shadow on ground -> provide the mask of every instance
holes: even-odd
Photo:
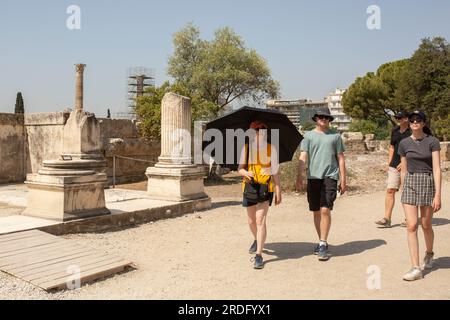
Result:
[[[445,218],[433,218],[432,223],[433,226],[439,226],[446,225],[450,224],[450,220]]]
[[[423,275],[425,276],[431,273],[440,269],[450,269],[450,257],[441,257],[439,258],[434,260],[434,266],[432,269],[423,271]]]
[[[242,201],[228,200],[226,201],[215,201],[211,203],[211,209],[222,208],[222,207],[233,206],[242,205]]]
[[[450,220],[445,218],[433,218],[432,222],[432,226],[441,226],[450,224]],[[392,224],[390,228],[400,227],[405,228],[405,227],[400,224]],[[378,226],[378,229],[386,229],[386,227],[384,227]],[[418,221],[419,226],[421,223],[420,218]]]
[[[306,256],[315,254],[313,252],[317,243],[299,242],[281,242],[277,243],[269,243],[265,245],[264,253],[270,256],[274,256],[275,257],[265,261],[265,263],[269,263],[279,261],[293,259],[299,259]],[[365,251],[374,249],[388,243],[385,240],[377,239],[371,240],[354,241],[335,246],[330,245],[329,250],[332,257],[343,256],[347,256],[361,253]]]
[[[347,256],[361,253],[368,250],[374,249],[383,245],[385,245],[388,243],[384,240],[378,239],[374,239],[372,240],[353,241],[341,245],[335,246],[329,245],[329,249],[333,257],[334,256]]]

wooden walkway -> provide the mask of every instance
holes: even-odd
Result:
[[[12,234],[0,235],[0,270],[19,278],[48,291],[58,289],[74,288],[78,278],[80,284],[114,274],[123,271],[126,267],[134,265],[130,262],[118,257],[78,245],[69,240],[63,239],[38,230],[32,230]]]

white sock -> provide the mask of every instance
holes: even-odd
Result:
[[[324,245],[325,247],[327,244],[327,242],[322,240],[320,240],[319,245],[320,246]]]

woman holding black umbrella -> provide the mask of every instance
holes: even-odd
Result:
[[[268,210],[274,199],[276,205],[281,204],[281,189],[278,168],[281,163],[291,161],[303,137],[295,126],[286,115],[276,110],[249,107],[245,106],[210,122],[206,126],[206,130],[215,129],[214,132],[219,132],[221,137],[216,140],[222,142],[223,150],[210,148],[210,143],[204,143],[202,146],[205,153],[218,160],[223,167],[227,167],[233,170],[238,170],[243,177],[243,206],[247,208],[249,226],[255,240],[250,249],[251,254],[256,253],[254,268],[259,269],[264,267],[262,252],[267,235],[266,220]],[[235,138],[239,136],[239,132],[245,136],[250,128],[249,142],[245,145],[235,143]],[[220,162],[220,153],[228,155],[226,161]],[[229,135],[228,130],[234,131],[235,134]]]
[[[243,177],[243,206],[247,208],[248,221],[250,229],[255,240],[250,248],[249,253],[256,253],[254,260],[254,269],[262,269],[264,266],[262,251],[266,240],[267,232],[267,228],[266,223],[268,211],[275,197],[275,205],[279,205],[282,199],[281,194],[281,188],[278,169],[278,164],[274,163],[273,159],[277,159],[276,148],[267,142],[267,125],[260,121],[253,121],[249,128],[255,130],[255,137],[245,145],[244,149],[241,153],[241,159],[238,171]]]

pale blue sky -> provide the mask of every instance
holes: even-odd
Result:
[[[229,0],[225,1],[201,0],[182,1],[104,0],[48,0],[30,1],[18,0],[10,1],[0,0],[0,112],[13,112],[16,92],[22,91],[27,112],[42,112],[59,111],[74,105],[74,63],[81,62],[87,64],[85,75],[85,109],[105,117],[107,107],[113,112],[125,111],[126,69],[132,66],[147,66],[155,69],[157,86],[167,79],[167,60],[172,52],[172,34],[191,21],[200,28],[202,36],[209,39],[218,27],[230,26],[245,39],[247,46],[255,49],[267,60],[275,79],[280,82],[283,98],[300,98],[321,99],[337,86],[345,88],[357,77],[375,69],[384,62],[410,56],[419,44],[421,38],[429,36],[442,36],[450,40],[450,0],[422,1],[377,1],[373,0],[303,1]],[[73,4],[81,7],[81,30],[71,31],[66,28],[67,7]],[[370,31],[366,28],[367,7],[374,4],[381,8],[381,30]]]

